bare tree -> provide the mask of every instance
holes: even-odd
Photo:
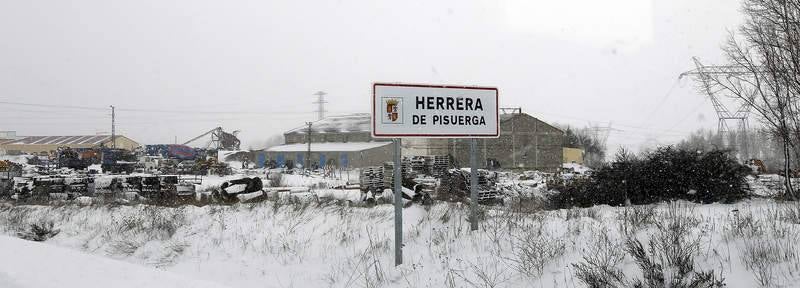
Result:
[[[800,90],[800,35],[800,0],[744,0],[742,12],[746,15],[746,22],[735,32],[731,32],[723,50],[731,64],[723,66],[704,67],[698,63],[697,77],[701,88],[707,93],[726,93],[744,102],[748,110],[752,109],[769,130],[783,144],[784,169],[786,196],[792,199],[797,199],[791,183],[791,156],[800,157],[800,121],[798,97]]]

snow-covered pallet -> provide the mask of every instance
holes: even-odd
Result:
[[[448,170],[450,166],[450,160],[448,156],[433,156],[433,160],[429,169],[432,176],[437,177],[442,177]]]
[[[379,191],[383,190],[384,184],[384,168],[379,166],[372,166],[370,167],[366,167],[361,170],[361,173],[359,178],[362,189],[367,189],[375,191]]]

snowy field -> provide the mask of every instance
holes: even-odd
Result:
[[[66,287],[99,288],[103,287],[130,288],[144,287],[157,288],[221,288],[225,286],[206,281],[202,281],[153,268],[89,254],[72,249],[5,236],[0,236],[0,260],[0,287],[9,288],[49,288]]]
[[[3,266],[0,282],[19,287],[49,287],[42,281],[81,281],[65,276],[56,268],[37,269],[48,273],[13,272],[38,262],[48,262],[44,255],[65,255],[53,258],[68,263],[96,262],[112,275],[135,273],[159,273],[155,269],[190,279],[211,282],[230,287],[588,287],[576,277],[581,267],[604,266],[630,283],[643,276],[640,266],[624,247],[625,239],[630,236],[641,241],[648,258],[664,267],[662,274],[668,279],[677,278],[678,270],[670,268],[675,254],[690,254],[690,278],[698,272],[710,272],[730,287],[792,287],[800,278],[797,271],[800,261],[796,239],[800,222],[800,206],[767,200],[751,200],[729,205],[720,204],[702,205],[680,202],[622,208],[604,206],[582,209],[542,211],[521,205],[485,209],[478,232],[470,232],[465,205],[439,202],[430,207],[412,206],[404,209],[405,265],[394,267],[393,253],[392,206],[385,205],[369,208],[351,207],[337,203],[267,202],[237,205],[169,208],[143,205],[125,206],[0,206],[0,230],[9,236],[31,237],[32,224],[59,232],[42,244],[1,238]],[[95,281],[112,284],[116,281],[103,273]],[[139,287],[183,287],[164,282],[166,286],[133,285]],[[120,261],[134,264],[135,268],[116,263]],[[64,283],[64,287],[91,287]],[[672,245],[661,245],[673,240],[680,243]],[[214,287],[194,285],[186,287]]]

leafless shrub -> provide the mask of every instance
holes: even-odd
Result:
[[[794,224],[800,224],[800,204],[793,203],[785,206],[780,211],[778,217],[783,221]]]
[[[646,227],[655,223],[656,215],[655,207],[651,206],[634,206],[630,207],[626,207],[618,211],[617,214],[621,231],[626,235],[630,235]]]
[[[18,237],[27,240],[41,242],[51,238],[59,234],[60,230],[54,228],[54,223],[50,220],[39,219],[39,221],[35,223],[30,224],[28,229],[21,231],[17,233]]]
[[[622,272],[617,266],[621,263],[625,256],[622,249],[622,245],[613,242],[609,237],[607,230],[602,230],[599,235],[598,241],[591,247],[589,252],[583,255],[583,262],[578,264],[571,264],[575,269],[575,276],[590,287],[603,288],[610,288],[617,287],[627,282]]]
[[[178,230],[185,222],[185,215],[182,208],[170,208],[146,205],[142,206],[141,210],[125,214],[121,217],[113,220],[111,224],[107,229],[106,234],[109,239],[110,245],[106,248],[106,252],[112,255],[130,256],[146,243],[153,240],[157,240],[164,241],[173,239]],[[167,247],[165,251],[170,251],[171,247]],[[217,212],[216,215],[222,215]]]
[[[276,200],[272,201],[272,211],[274,215],[278,215],[277,214],[280,210],[280,208],[284,206],[285,202],[285,201],[279,198],[273,198]]]
[[[439,214],[437,218],[440,222],[444,223],[448,223],[450,220],[452,215],[451,206],[449,203],[444,203],[446,204],[436,206],[435,209],[432,210],[434,214]]]
[[[175,263],[178,257],[184,253],[189,244],[185,242],[177,242],[171,241],[165,245],[163,250],[164,254],[159,257],[155,262],[150,263],[157,267],[165,267],[170,266]]]
[[[693,208],[673,201],[662,215],[664,222],[657,222],[658,231],[650,237],[649,248],[649,256],[645,251],[644,246],[637,240],[631,237],[626,243],[626,250],[634,259],[643,273],[643,279],[638,279],[633,282],[634,287],[724,287],[722,280],[718,280],[712,271],[695,271],[693,255],[699,252],[701,240],[700,236],[692,236],[691,230],[700,223],[693,212]]]
[[[511,279],[511,275],[506,271],[502,265],[495,265],[498,263],[487,263],[481,260],[485,259],[478,259],[477,263],[468,262],[470,271],[469,275],[465,275],[462,271],[453,270],[455,275],[457,276],[472,287],[481,287],[492,288],[499,287],[504,283]],[[478,279],[474,279],[468,276],[473,276]]]
[[[121,239],[119,240],[113,241],[110,245],[105,251],[111,255],[131,256],[144,244],[139,241],[134,239]]]
[[[385,241],[377,241],[372,238],[372,228],[367,227],[368,245],[363,252],[353,259],[348,259],[345,265],[351,271],[343,287],[352,287],[360,282],[362,287],[382,287],[386,286],[387,279],[387,275],[380,258],[381,252],[386,248],[382,246],[387,245]]]
[[[591,207],[589,208],[571,208],[565,210],[565,220],[570,221],[568,220],[583,218],[581,217],[586,217],[598,220],[600,219],[600,214],[598,208]]]
[[[647,248],[637,239],[630,237],[625,241],[625,250],[634,260],[642,273],[641,279],[626,279],[614,263],[619,263],[619,257],[611,252],[607,255],[600,254],[601,257],[584,257],[584,263],[573,265],[576,269],[576,277],[582,281],[590,287],[630,287],[639,288],[686,287],[724,287],[723,280],[719,280],[713,271],[696,271],[693,255],[699,253],[701,240],[700,236],[692,236],[692,228],[696,226],[698,221],[686,208],[673,204],[663,213],[662,222],[656,222],[657,232],[650,236]],[[603,249],[602,236],[598,249]],[[617,250],[612,248],[606,250]]]
[[[695,205],[687,202],[679,201],[673,201],[667,204],[667,208],[659,213],[658,212],[659,219],[665,219],[676,225],[687,227],[692,227],[698,225],[700,221],[695,210]]]
[[[675,251],[663,251],[658,248],[665,249],[656,239],[651,238],[649,249],[649,255],[642,244],[637,240],[631,238],[626,243],[626,251],[632,256],[642,272],[642,279],[636,279],[631,282],[632,287],[638,288],[639,287],[659,288],[663,287],[678,288],[711,287],[725,287],[723,280],[718,280],[715,274],[711,271],[695,271],[692,255],[683,253],[693,248],[681,247],[673,249],[682,253],[672,254]]]
[[[763,286],[768,287],[772,287],[775,280],[775,272],[779,269],[778,265],[782,263],[792,263],[797,264],[799,259],[795,245],[792,240],[772,239],[757,239],[745,241],[740,254],[741,260],[747,269],[753,272],[754,278]]]
[[[565,240],[551,237],[543,231],[541,224],[532,226],[521,230],[523,235],[512,238],[511,244],[512,252],[511,256],[503,258],[518,272],[531,278],[538,278],[543,272],[545,266],[550,262],[563,255],[565,251],[566,245]]]
[[[31,214],[31,210],[29,208],[21,206],[17,206],[7,210],[6,217],[0,217],[0,221],[4,221],[3,225],[6,231],[24,231],[30,227],[27,224]]]
[[[484,231],[487,238],[499,249],[502,240],[507,239],[510,235],[512,224],[511,225],[512,219],[505,212],[504,214],[499,214],[488,217],[485,221],[481,223],[482,230]]]
[[[724,228],[725,236],[730,239],[737,238],[748,238],[759,237],[765,234],[764,225],[749,212],[734,211],[733,214],[728,216],[728,220]]]

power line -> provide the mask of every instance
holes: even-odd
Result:
[[[661,98],[657,105],[653,107],[652,111],[648,112],[650,113],[645,114],[646,120],[642,123],[646,124],[650,124],[649,123],[652,119],[652,117],[656,111],[657,111],[661,108],[663,104],[669,97],[680,82],[680,79],[676,79],[665,95]]]
[[[687,134],[692,132],[667,129],[663,129],[650,127],[644,127],[635,125],[620,123],[616,121],[612,123],[616,126],[627,127],[627,128],[644,130],[653,131],[660,131],[668,133],[681,134]],[[551,115],[567,119],[577,120],[584,121],[595,122],[599,124],[606,123],[604,124],[609,124],[612,122],[599,120],[582,118],[578,117],[571,116],[533,110],[529,110],[540,114]]]
[[[184,110],[162,109],[125,108],[119,106],[116,110],[120,111],[133,112],[158,113],[169,113],[176,114],[180,113],[199,114],[255,114],[259,115],[270,114],[309,114],[314,112],[304,111],[254,111],[250,110],[230,111],[210,110],[206,111],[202,110]],[[64,105],[42,104],[5,101],[0,101],[0,104],[11,105],[35,107],[50,108],[73,109],[85,110],[102,111],[107,112],[109,108],[86,106]]]
[[[26,103],[14,102],[4,101],[0,101],[0,104],[12,105],[25,106],[37,107],[60,108],[73,109],[90,110],[103,111],[107,111],[107,108],[94,107],[84,106],[62,105],[40,104]]]

